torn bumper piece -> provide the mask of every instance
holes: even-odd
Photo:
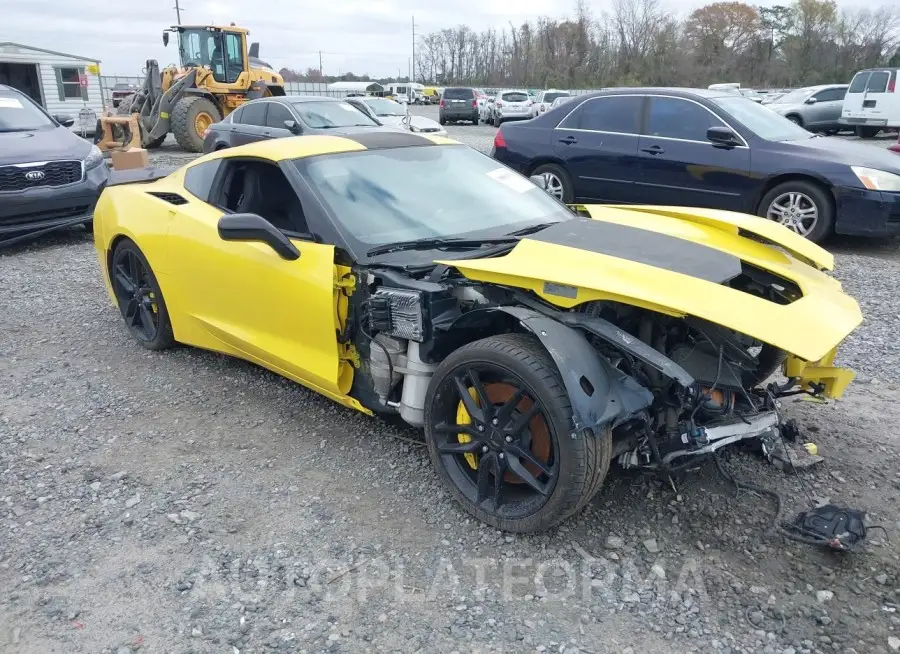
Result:
[[[841,397],[846,389],[856,376],[852,370],[832,366],[838,349],[834,348],[824,357],[818,361],[808,362],[795,356],[790,355],[786,358],[783,371],[785,376],[796,381],[801,388],[813,390],[814,394],[828,398],[837,399]]]

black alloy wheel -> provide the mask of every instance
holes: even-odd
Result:
[[[111,259],[110,274],[112,286],[122,315],[129,332],[144,347],[151,350],[164,349],[174,344],[174,337],[163,297],[157,281],[144,255],[131,240],[123,240],[115,248]]]
[[[448,356],[435,373],[426,400],[426,438],[432,460],[442,480],[467,511],[496,528],[520,532],[536,531],[557,524],[584,506],[598,488],[608,468],[611,446],[608,433],[571,438],[571,406],[559,373],[546,351],[532,336],[509,334],[489,338],[467,345]]]

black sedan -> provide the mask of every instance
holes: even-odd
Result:
[[[876,147],[812,134],[765,107],[735,94],[701,90],[647,88],[611,90],[580,96],[532,120],[503,126],[496,136],[492,156],[523,174],[537,178],[544,188],[566,202],[628,203],[708,207],[760,215],[779,222],[814,241],[820,241],[832,233],[878,236],[900,233],[900,158]]]
[[[205,153],[267,139],[309,134],[339,134],[342,129],[387,129],[380,123],[347,102],[334,98],[315,96],[280,96],[257,99],[244,104],[221,121],[210,126],[204,138],[203,151]]]
[[[50,115],[26,95],[8,86],[0,85],[0,247],[7,246],[38,235],[77,224],[90,225],[95,205],[109,178],[109,171],[98,148],[66,128],[74,124],[71,117]]]

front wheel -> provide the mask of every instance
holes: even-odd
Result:
[[[212,124],[222,120],[222,115],[218,108],[210,99],[200,96],[187,96],[178,101],[172,112],[171,129],[179,145],[187,152],[201,153],[205,137],[205,132]]]
[[[758,215],[780,223],[812,241],[818,243],[822,241],[830,235],[833,229],[835,209],[830,197],[824,188],[812,182],[803,180],[794,180],[780,184],[769,191],[763,198],[758,209]]]
[[[581,509],[598,489],[609,468],[611,449],[611,431],[573,434],[571,404],[556,365],[538,341],[528,334],[504,334],[483,339],[456,350],[437,367],[426,397],[425,429],[429,455],[443,484],[471,515],[497,528],[515,532],[535,532],[554,526]]]

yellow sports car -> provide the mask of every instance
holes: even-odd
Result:
[[[256,363],[360,412],[394,414],[424,430],[430,456],[443,483],[471,514],[501,529],[524,532],[548,528],[581,509],[599,489],[612,460],[669,474],[740,440],[773,438],[782,428],[777,397],[798,392],[837,398],[854,375],[833,365],[836,347],[862,321],[858,305],[830,275],[832,255],[780,225],[759,218],[715,210],[641,206],[564,206],[532,182],[476,151],[445,138],[398,132],[347,131],[338,136],[310,136],[268,141],[206,155],[168,175],[139,173],[114,178],[98,202],[93,229],[99,263],[110,295],[136,341],[155,351],[180,343],[228,354]],[[780,366],[788,381],[766,383]]]

